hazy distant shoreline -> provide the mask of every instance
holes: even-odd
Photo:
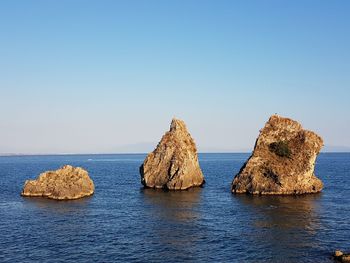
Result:
[[[134,152],[136,153],[42,153],[44,154],[38,153],[14,154],[9,153],[1,154],[0,153],[0,157],[17,157],[36,156],[71,156],[75,155],[82,156],[87,155],[85,156],[94,155],[145,155],[148,153],[144,152],[138,152],[140,153]],[[247,151],[245,152],[200,152],[197,154],[248,154],[252,153]],[[350,150],[346,151],[321,151],[320,155],[321,154],[326,154],[324,153],[331,154],[338,154],[342,153],[345,154],[349,154]]]

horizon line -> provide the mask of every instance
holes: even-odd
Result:
[[[19,156],[17,157],[34,156],[54,156],[75,155],[131,155],[144,154],[148,154],[148,152],[118,152],[116,153],[0,153],[0,157],[14,157]],[[235,151],[229,152],[224,151],[226,152],[199,152],[196,154],[248,154],[254,152],[252,151]],[[318,154],[325,153],[350,153],[350,151],[322,151]]]

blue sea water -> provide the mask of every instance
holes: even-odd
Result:
[[[200,164],[207,182],[205,187],[179,192],[166,192],[142,188],[140,182],[139,167],[146,156],[141,154],[123,155],[73,155],[51,156],[22,156],[0,157],[0,262],[221,262],[333,262],[330,255],[336,249],[350,250],[350,153],[323,153],[317,159],[316,173],[323,181],[325,185],[323,192],[315,195],[291,196],[261,196],[231,195],[230,184],[234,176],[248,157],[248,154],[199,154]],[[57,201],[39,198],[24,198],[19,196],[25,180],[35,178],[41,172],[58,168],[66,163],[86,168],[95,184],[95,194],[91,197],[73,201]]]

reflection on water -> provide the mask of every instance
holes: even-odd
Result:
[[[195,243],[206,233],[200,229],[199,222],[201,215],[198,207],[201,201],[201,188],[194,188],[186,191],[170,191],[166,192],[162,190],[148,189],[142,189],[141,192],[142,197],[146,206],[145,208],[148,212],[150,232],[152,233],[149,242],[154,242],[156,239],[159,246],[159,256],[169,256],[169,251],[172,250],[172,256],[180,260],[192,260],[196,249]]]
[[[76,214],[80,212],[84,212],[86,208],[89,204],[90,203],[93,196],[89,196],[89,197],[82,198],[74,200],[60,201],[39,197],[24,197],[22,198],[24,203],[34,206],[36,208],[40,209],[41,212],[55,213],[65,215],[63,214],[68,214],[72,213]]]
[[[290,196],[263,196],[237,195],[233,197],[244,206],[248,208],[250,227],[254,230],[250,238],[256,241],[264,243],[268,246],[273,246],[276,254],[282,258],[292,256],[296,248],[303,248],[314,249],[319,246],[316,237],[317,232],[321,227],[321,222],[319,216],[319,211],[318,202],[322,194],[312,194],[314,195]]]
[[[237,200],[250,207],[254,210],[256,214],[263,213],[259,216],[255,217],[257,226],[266,227],[273,227],[281,229],[291,229],[289,228],[301,229],[313,232],[318,228],[317,211],[317,201],[320,197],[320,194],[315,194],[313,195],[291,196],[262,196],[240,195],[236,195]]]
[[[150,208],[152,207],[152,212],[156,212],[155,215],[164,220],[169,221],[187,222],[191,223],[192,220],[198,219],[198,215],[194,208],[199,204],[200,198],[201,188],[195,188],[185,191],[166,191],[154,189],[143,189],[141,190],[146,201]]]
[[[27,211],[22,220],[25,222],[29,221],[36,223],[32,224],[26,224],[25,230],[34,238],[36,238],[37,233],[46,233],[42,238],[46,240],[48,246],[58,249],[65,245],[76,241],[79,235],[83,235],[87,236],[94,231],[89,226],[87,219],[90,213],[89,205],[93,198],[94,197],[88,197],[80,199],[65,201],[60,201],[38,197],[22,197],[22,202],[25,206]]]

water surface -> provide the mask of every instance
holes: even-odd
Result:
[[[204,187],[181,192],[166,192],[141,188],[138,169],[146,155],[77,155],[55,156],[24,156],[0,157],[0,262],[7,262],[156,262],[333,262],[329,254],[336,249],[350,250],[350,182],[350,154],[329,154],[320,154],[317,160],[316,172],[326,186],[321,194],[297,196],[260,196],[234,195],[230,194],[230,184],[234,175],[249,156],[248,154],[200,154],[199,159],[207,183]],[[37,198],[21,198],[20,193],[25,180],[35,178],[42,171],[58,168],[65,164],[85,167],[95,183],[96,191],[92,197],[73,201],[59,201]]]

